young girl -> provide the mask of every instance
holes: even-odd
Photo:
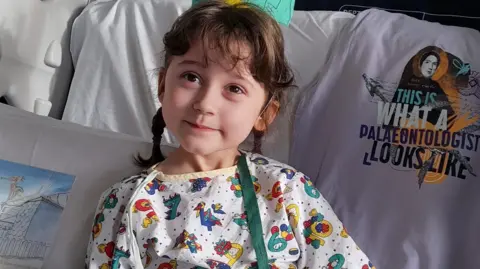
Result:
[[[314,187],[308,177],[288,166],[254,153],[239,151],[238,147],[253,130],[257,139],[255,149],[259,149],[258,139],[272,122],[277,114],[285,91],[291,87],[294,79],[285,57],[282,33],[276,21],[261,10],[249,4],[228,5],[220,1],[206,1],[193,7],[176,20],[172,28],[164,37],[166,51],[165,68],[160,72],[159,95],[162,106],[153,119],[153,151],[150,159],[139,158],[142,165],[149,168],[143,173],[126,179],[107,190],[103,195],[97,210],[86,260],[87,268],[138,268],[173,269],[227,268],[292,269],[296,268],[363,269],[372,268],[368,259],[349,236],[329,205]],[[160,139],[166,126],[182,145],[165,159],[160,151]]]

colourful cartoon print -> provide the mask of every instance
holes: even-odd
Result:
[[[135,202],[133,207],[132,208],[132,212],[134,213],[141,212],[145,212],[147,216],[143,219],[142,226],[144,228],[148,228],[154,221],[158,223],[159,219],[156,213],[153,208],[152,209],[151,202],[147,199],[140,199]]]
[[[169,209],[166,213],[167,215],[166,219],[168,220],[172,220],[181,215],[181,212],[178,212],[178,207],[181,201],[181,198],[179,194],[176,193],[171,195],[170,194],[169,198],[164,198],[163,201],[164,206]]]
[[[285,225],[287,224],[283,224],[279,226],[281,227],[275,226],[274,225],[271,229],[271,236],[268,242],[268,250],[272,251],[273,252],[281,252],[285,250],[287,248],[288,242],[294,239],[294,236],[290,227],[291,226]]]
[[[191,234],[184,230],[183,233],[178,236],[175,242],[175,244],[174,248],[187,248],[189,249],[191,253],[197,253],[197,252],[202,250],[202,246],[196,241],[198,240],[195,234]]]
[[[237,198],[241,198],[242,196],[242,190],[240,180],[240,176],[237,172],[234,177],[228,177],[227,180],[228,181],[232,183],[232,184],[230,187],[230,188],[234,193],[234,194]],[[254,184],[254,189],[255,193],[259,193],[261,189],[261,185],[258,183],[258,179],[256,177],[252,176],[253,186]]]
[[[304,222],[304,231],[303,233],[307,244],[312,246],[316,249],[325,244],[324,239],[332,234],[333,228],[330,222],[324,220],[324,216],[313,209],[310,213],[311,218]]]
[[[191,184],[192,182],[191,192],[198,192],[202,190],[203,188],[207,187],[207,183],[211,181],[211,178],[205,177],[204,178],[200,178],[190,179]]]
[[[131,183],[124,185],[126,181],[110,189],[102,195],[96,213],[86,262],[88,268],[113,269],[122,269],[126,266],[141,263],[144,268],[167,269],[258,269],[255,260],[256,254],[251,237],[247,215],[249,209],[244,201],[237,168],[231,167],[220,171],[202,173],[202,178],[189,174],[172,177],[155,175],[158,180],[145,180],[146,174]],[[270,269],[312,269],[321,268],[336,269],[348,265],[358,269],[373,269],[368,259],[358,248],[324,199],[318,199],[321,195],[313,186],[312,182],[300,172],[279,164],[272,160],[256,156],[246,160],[256,160],[249,164],[252,181],[258,202],[265,248]],[[344,249],[348,249],[349,253],[341,253]],[[296,264],[301,264],[303,268],[297,268]],[[157,212],[164,216],[157,216]]]
[[[147,184],[144,188],[147,193],[151,195],[154,195],[156,191],[161,192],[165,191],[166,189],[166,185],[165,185],[159,180],[155,178],[155,179],[148,183]]]
[[[197,219],[199,216],[201,223],[201,225],[207,227],[208,231],[212,231],[212,227],[216,226],[220,226],[221,228],[222,224],[221,221],[212,213],[212,209],[214,213],[219,214],[224,214],[226,213],[222,210],[222,206],[219,204],[214,205],[210,208],[205,211],[205,203],[201,201],[194,210],[198,213],[196,215]]]
[[[314,185],[310,179],[306,176],[305,176],[301,178],[301,181],[304,185],[304,189],[306,194],[311,197],[314,198],[318,198],[320,197],[320,193],[314,186]]]
[[[238,259],[242,256],[243,252],[243,247],[239,244],[224,240],[219,240],[215,245],[215,251],[217,255],[228,258],[228,262],[227,263],[229,266],[233,266]]]

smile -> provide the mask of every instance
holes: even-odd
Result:
[[[209,127],[202,125],[185,121],[192,129],[202,131],[216,131],[216,129],[213,129]]]

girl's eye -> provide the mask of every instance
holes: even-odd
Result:
[[[186,73],[181,76],[189,82],[196,83],[200,82],[200,80],[198,76],[192,73]]]
[[[232,85],[230,86],[228,86],[228,91],[235,94],[243,94],[244,92],[244,90],[238,86]]]

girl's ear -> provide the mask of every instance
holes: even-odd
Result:
[[[260,114],[258,118],[256,121],[253,127],[255,131],[266,132],[268,127],[274,120],[278,114],[280,107],[280,102],[276,100],[271,100],[273,101],[269,102],[268,106],[265,110],[261,116]]]
[[[165,91],[165,83],[166,69],[163,67],[162,66],[159,72],[158,83],[158,97],[160,102],[162,104]]]

